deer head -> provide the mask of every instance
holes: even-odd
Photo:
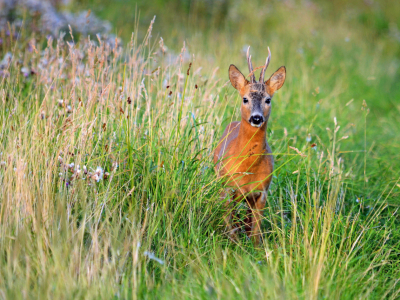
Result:
[[[268,47],[269,54],[265,64],[261,71],[260,77],[257,83],[254,73],[250,54],[249,56],[250,45],[247,52],[247,59],[250,75],[250,81],[247,80],[237,67],[231,64],[229,68],[229,76],[232,86],[237,89],[242,99],[241,112],[242,118],[254,127],[260,127],[266,124],[270,115],[271,105],[271,100],[275,92],[281,88],[284,83],[286,74],[286,70],[284,66],[280,67],[268,80],[264,82],[264,78],[265,72],[269,64],[271,57],[271,53]]]

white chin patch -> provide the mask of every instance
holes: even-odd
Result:
[[[249,123],[251,124],[251,126],[259,128],[260,127],[262,127],[260,126],[264,123],[263,122],[259,124],[254,124],[253,122]]]

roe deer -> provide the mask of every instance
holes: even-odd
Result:
[[[266,62],[261,71],[259,82],[256,81],[249,53],[250,46],[247,51],[247,60],[250,73],[250,83],[245,77],[232,63],[229,68],[229,78],[232,85],[239,93],[242,99],[241,110],[241,122],[231,122],[225,130],[221,139],[214,153],[215,169],[219,177],[225,178],[227,186],[233,189],[233,193],[226,204],[228,206],[230,202],[236,203],[244,199],[249,207],[246,217],[245,226],[247,235],[252,238],[254,244],[259,245],[261,236],[261,220],[266,201],[267,192],[271,182],[273,169],[273,159],[271,150],[266,140],[266,129],[271,110],[271,99],[276,91],[281,88],[285,81],[286,71],[284,66],[280,67],[268,80],[264,82],[264,75],[271,58],[270,49]],[[228,211],[225,220],[230,237],[235,240],[237,239],[236,232],[239,228],[232,228],[232,213]],[[227,193],[226,189],[221,195],[222,200],[226,198]]]

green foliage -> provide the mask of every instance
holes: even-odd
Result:
[[[157,1],[147,2],[81,0],[72,2],[74,9],[90,8],[97,14],[114,22],[115,29],[125,37],[125,44],[115,48],[102,39],[69,37],[69,43],[33,36],[25,27],[17,41],[4,36],[1,53],[12,53],[14,59],[1,70],[0,89],[0,297],[7,299],[33,298],[70,299],[361,299],[395,299],[399,297],[399,218],[397,213],[400,193],[399,117],[398,60],[400,46],[394,35],[398,25],[397,8],[390,9],[381,2],[357,2],[238,1]],[[272,49],[272,59],[267,76],[284,64],[287,69],[287,82],[273,99],[268,139],[275,156],[275,169],[263,221],[263,244],[256,249],[243,233],[236,244],[227,238],[223,222],[224,206],[219,197],[222,186],[213,170],[212,155],[225,126],[240,117],[238,96],[227,80],[227,67],[233,62],[246,74],[246,63],[242,49],[248,44],[252,45],[253,60],[256,67],[264,60],[267,45]],[[146,28],[154,13],[158,16],[151,31]],[[168,50],[164,49],[157,34],[161,35]],[[240,204],[236,209],[239,215],[245,206]]]

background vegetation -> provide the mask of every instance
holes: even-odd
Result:
[[[0,99],[0,297],[6,299],[38,298],[77,299],[242,299],[397,299],[400,291],[399,230],[400,162],[400,88],[400,6],[388,1],[186,1],[73,0],[54,4],[58,11],[82,12],[72,25],[61,28],[66,34],[61,36],[43,28],[44,14],[23,5],[6,16],[10,22],[1,28]],[[246,74],[245,50],[250,45],[255,66],[264,63],[268,45],[273,53],[267,76],[284,64],[287,69],[286,83],[273,100],[273,109],[269,124],[268,140],[275,155],[276,167],[265,213],[263,246],[255,249],[243,234],[237,245],[226,237],[222,220],[223,211],[218,196],[222,187],[213,170],[212,153],[224,128],[230,121],[239,119],[240,99],[228,81],[227,68],[233,62]],[[94,15],[111,23],[114,27],[98,35],[86,27]]]

